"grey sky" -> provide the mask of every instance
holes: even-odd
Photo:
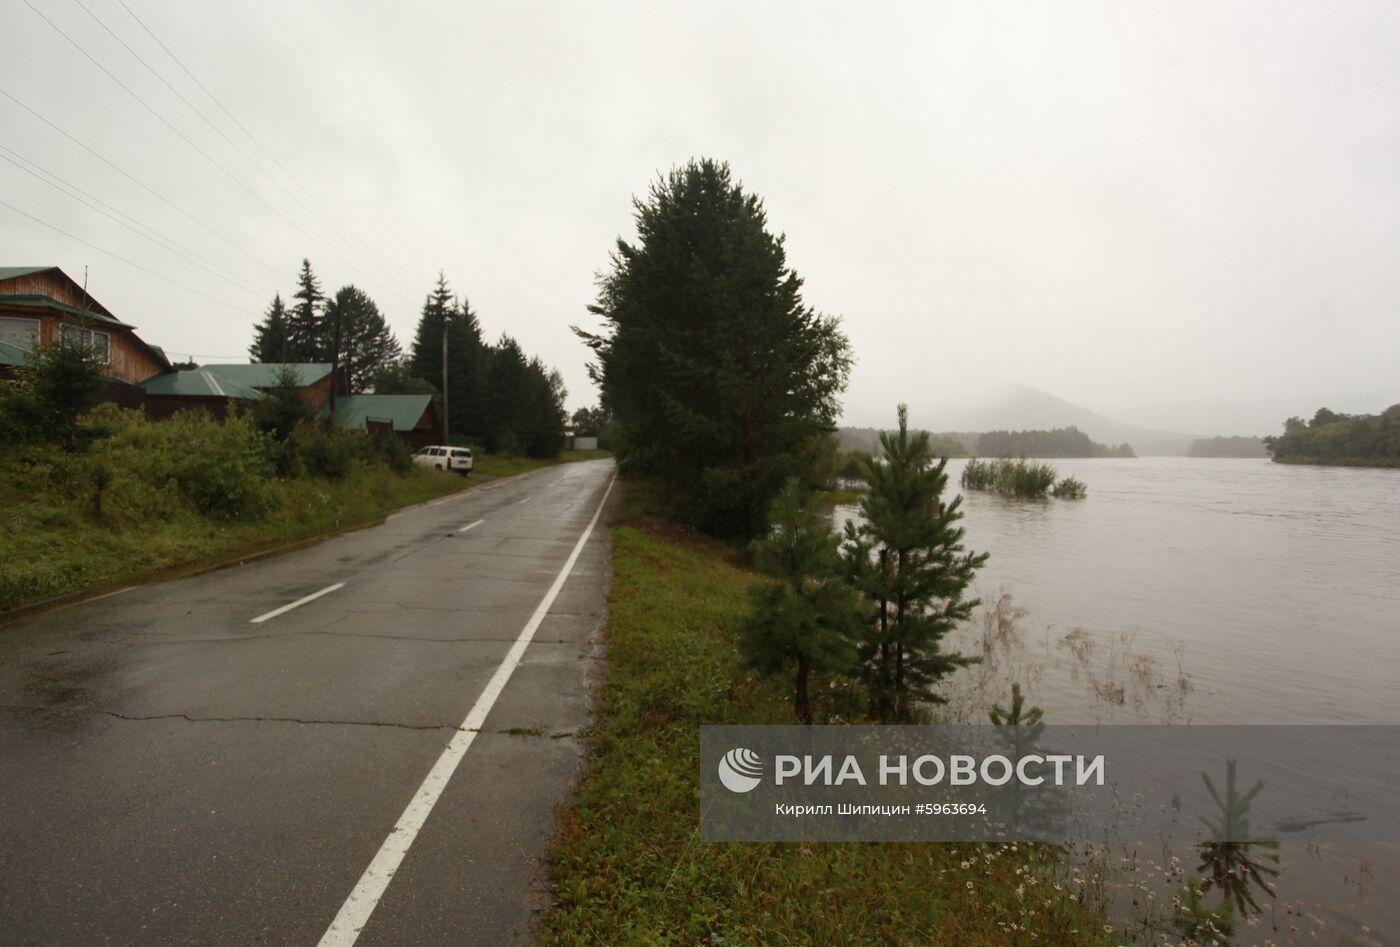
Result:
[[[800,4],[164,3],[125,1],[277,158],[406,281],[334,236],[176,99],[72,0],[29,0],[192,140],[306,232],[312,241],[232,182],[98,70],[21,0],[4,0],[0,86],[270,265],[274,273],[212,236],[0,96],[0,143],[252,282],[250,292],[193,267],[0,161],[0,200],[231,305],[178,289],[0,207],[0,265],[56,263],[80,280],[87,263],[91,292],[155,343],[206,362],[241,357],[274,289],[289,295],[302,256],[309,256],[328,290],[353,281],[377,299],[405,347],[439,268],[477,310],[489,338],[506,330],[565,374],[572,408],[595,400],[570,322],[587,322],[594,277],[618,234],[631,235],[630,201],[660,171],[695,155],[722,158],[762,197],[815,306],[843,316],[859,360],[847,398],[847,423],[890,424],[896,401],[910,401],[916,423],[943,428],[937,406],[1001,382],[1017,381],[1126,419],[1193,429],[1165,403],[1221,400],[1373,411],[1400,399],[1400,114],[1400,7],[1388,3]],[[270,165],[114,0],[81,1],[266,167]]]

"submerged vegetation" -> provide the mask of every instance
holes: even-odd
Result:
[[[1400,403],[1391,406],[1379,415],[1345,415],[1321,407],[1310,421],[1295,417],[1287,420],[1283,435],[1263,439],[1275,462],[1283,463],[1352,466],[1400,467]]]
[[[980,460],[975,458],[967,462],[962,474],[961,484],[964,489],[996,493],[1006,496],[1026,498],[1043,498],[1048,495],[1064,499],[1083,499],[1087,494],[1087,486],[1072,475],[1057,481],[1057,470],[1051,465],[1043,462],[1018,459]]]

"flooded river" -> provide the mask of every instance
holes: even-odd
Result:
[[[986,662],[951,683],[954,706],[966,719],[985,719],[986,705],[1004,699],[1015,680],[1052,723],[1400,723],[1400,471],[1288,466],[1257,460],[1142,458],[1052,461],[1062,475],[1073,474],[1086,483],[1090,494],[1082,501],[1025,501],[972,492],[964,500],[966,544],[991,554],[976,583],[984,608],[958,635],[955,650],[986,655]],[[1400,908],[1391,894],[1400,887],[1400,847],[1379,845],[1285,847],[1277,899],[1262,898],[1264,913],[1236,937],[1238,943],[1400,943]],[[949,462],[949,485],[956,486],[964,461]],[[855,508],[837,508],[837,521],[859,514]]]

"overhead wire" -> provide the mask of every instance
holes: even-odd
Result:
[[[135,262],[96,244],[68,232],[59,227],[21,209],[1,199],[0,205],[68,238],[107,255],[125,264],[156,278],[213,302],[227,307],[241,313],[246,313],[246,308],[211,295]]]
[[[266,298],[268,292],[195,252],[181,247],[155,229],[72,184],[10,148],[0,143],[0,158],[52,188],[119,224],[167,251],[245,291]]]
[[[124,0],[116,0],[131,17],[167,55],[253,144],[290,180],[294,183],[319,207],[342,227],[373,256],[395,273],[411,288],[415,285],[411,279],[357,236],[354,230],[346,225],[333,211],[319,200],[314,193],[295,175],[282,164],[273,153],[245,126],[150,28],[130,7]]]
[[[371,253],[357,246],[345,234],[340,232],[320,214],[270,172],[169,81],[81,0],[73,0],[82,10],[152,75],[261,174],[274,184],[329,232],[335,234],[346,246],[389,275],[398,278],[403,278],[390,270]],[[149,29],[138,19],[138,23],[149,33]]]
[[[81,54],[192,149],[249,195],[307,239],[311,241],[342,264],[353,269],[353,265],[289,218],[181,131],[162,114],[94,57],[79,43],[40,10],[29,0],[23,0],[26,5]]]
[[[279,278],[285,276],[278,268],[230,240],[223,232],[197,217],[115,163],[19,99],[4,88],[0,88],[0,93],[79,147],[214,236]]]

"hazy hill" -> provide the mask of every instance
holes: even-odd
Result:
[[[1181,456],[1186,454],[1196,435],[1180,432],[1139,427],[1098,413],[1083,406],[1026,386],[1015,384],[1006,386],[975,405],[951,407],[938,413],[935,427],[947,430],[971,431],[1018,430],[1046,430],[1075,427],[1100,443],[1111,444],[1128,443],[1139,456]]]

